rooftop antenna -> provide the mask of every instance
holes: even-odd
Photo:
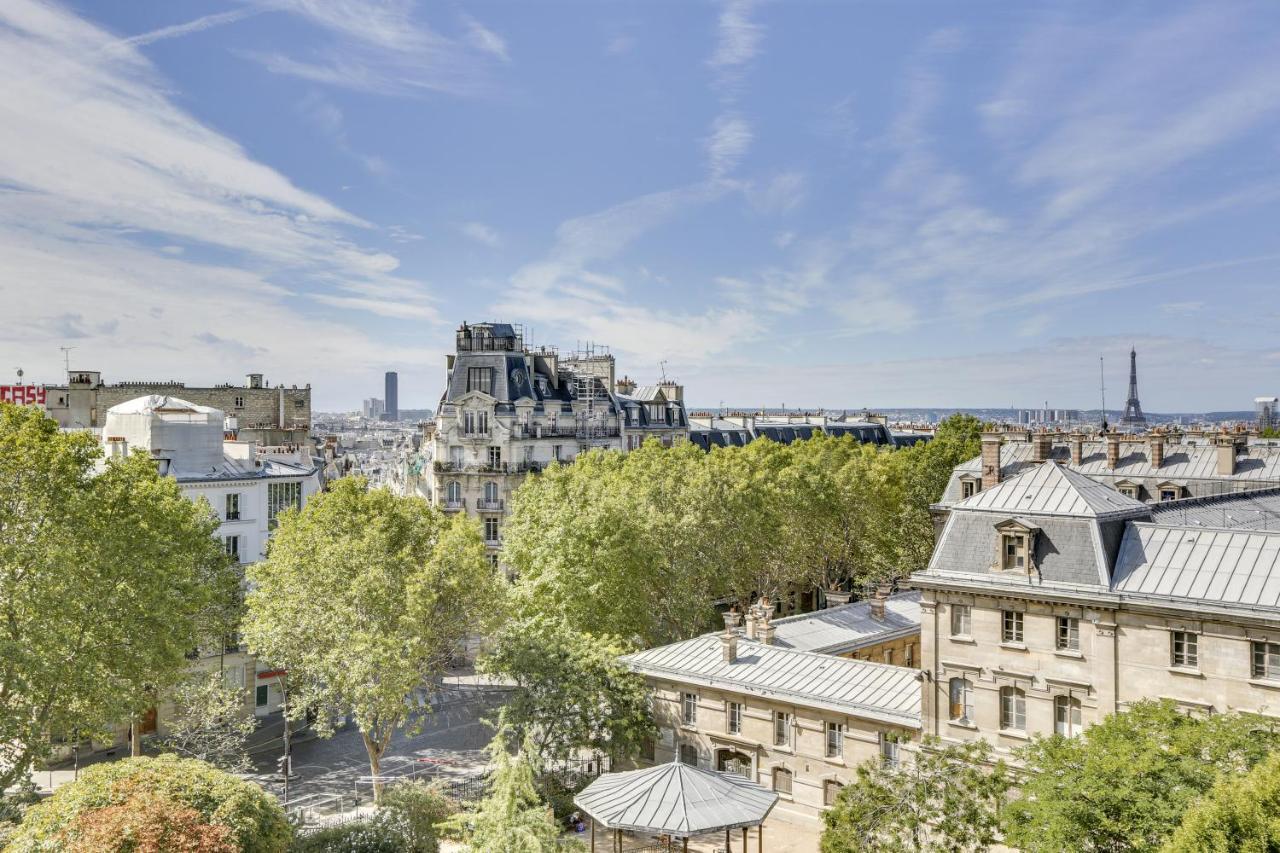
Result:
[[[63,346],[59,347],[64,356],[64,368],[69,374],[69,353],[78,347],[72,346]]]
[[[1100,379],[1101,409],[1100,418],[1102,431],[1106,431],[1108,426],[1106,417],[1105,394],[1105,380],[1104,357],[1100,356]]]
[[[665,359],[659,362],[661,376],[661,380],[664,384],[667,380],[665,370],[665,366],[667,362]]]

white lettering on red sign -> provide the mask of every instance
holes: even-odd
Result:
[[[40,406],[45,406],[47,399],[47,389],[43,386],[39,386],[34,385],[0,385],[0,401],[20,405],[34,404]]]

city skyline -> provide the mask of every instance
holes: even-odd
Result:
[[[1098,407],[1098,356],[1106,356],[1109,409],[1123,401],[1129,346],[1139,351],[1143,407],[1155,412],[1247,409],[1256,395],[1277,393],[1267,297],[1280,184],[1271,167],[1280,108],[1279,14],[1265,5],[1171,4],[1117,11],[1107,4],[966,8],[924,2],[911,9],[722,2],[683,6],[477,5],[462,11],[406,2],[98,4],[13,2],[0,11],[0,67],[14,83],[0,98],[0,269],[9,316],[1,345],[30,382],[61,382],[65,345],[73,368],[101,370],[113,379],[174,377],[194,384],[232,381],[249,370],[314,384],[316,409],[353,409],[397,369],[405,408],[435,406],[454,327],[465,319],[521,322],[543,343],[599,342],[613,348],[621,373],[652,382],[665,362],[695,406],[886,407]]]

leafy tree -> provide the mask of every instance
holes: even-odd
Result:
[[[635,753],[656,730],[650,710],[650,695],[645,680],[617,660],[625,650],[616,642],[583,634],[551,618],[526,618],[511,622],[497,635],[492,649],[480,662],[481,671],[514,682],[517,687],[503,709],[502,718],[514,737],[528,744],[539,758],[565,757],[580,749],[599,751],[620,759]]]
[[[940,850],[953,852],[984,850],[997,841],[1000,809],[1013,782],[1002,760],[989,767],[991,748],[984,740],[943,747],[937,738],[926,738],[913,760],[889,767],[877,759],[858,766],[856,781],[842,789],[834,807],[823,814],[825,826],[821,842],[821,853],[854,853],[860,851],[891,853],[906,851]]]
[[[231,840],[232,849],[246,853],[280,853],[288,848],[293,832],[278,801],[257,786],[200,761],[167,755],[155,757],[142,757],[92,765],[81,772],[79,780],[58,788],[50,798],[28,810],[6,853],[31,853],[52,849],[118,849],[76,847],[90,839],[106,838],[109,827],[132,827],[153,837],[173,833],[176,838],[212,845],[224,838]],[[205,847],[177,848],[204,851]],[[225,833],[207,827],[225,828]],[[210,851],[222,849],[211,845]]]
[[[65,849],[71,853],[238,853],[240,848],[235,844],[229,827],[208,822],[196,810],[146,790],[139,790],[120,803],[79,814],[66,834]]]
[[[1224,713],[1201,718],[1181,713],[1173,702],[1143,701],[1086,729],[1079,737],[1038,737],[1020,753],[1026,767],[1019,797],[1004,810],[1003,821],[1007,843],[1032,852],[1069,849],[1101,851],[1143,851],[1158,849],[1177,828],[1188,808],[1223,775],[1241,775],[1264,759],[1280,740],[1274,723],[1255,716]]]
[[[560,829],[551,810],[540,798],[535,783],[537,772],[536,760],[528,744],[513,756],[509,751],[507,730],[501,728],[489,745],[492,766],[488,792],[473,811],[456,815],[449,821],[461,831],[467,850],[473,853],[549,853],[565,849],[558,845]]]
[[[439,849],[439,831],[437,827],[457,811],[454,805],[437,786],[419,781],[409,782],[400,782],[387,788],[384,792],[380,808],[380,815],[385,822],[397,830],[405,842],[406,853],[436,853]]]
[[[256,728],[254,717],[245,713],[243,688],[227,684],[221,670],[195,671],[171,693],[173,712],[167,721],[168,735],[162,740],[165,747],[178,755],[203,760],[229,771],[245,771],[250,765],[246,742]]]
[[[395,732],[405,725],[416,726],[431,708],[427,694],[470,632],[482,630],[493,614],[500,591],[476,524],[462,515],[448,517],[420,499],[398,497],[385,490],[368,490],[362,478],[340,479],[328,492],[313,499],[302,512],[284,512],[266,559],[248,567],[252,585],[242,632],[253,654],[287,670],[291,713],[301,717],[309,706],[321,710],[318,727],[325,734],[332,716],[351,715],[360,729],[373,776],[380,776],[380,761]]]
[[[160,476],[154,463],[142,452],[100,464],[100,452],[89,433],[60,433],[56,423],[34,408],[0,404],[0,637],[0,791],[26,775],[33,761],[48,752],[50,733],[99,733],[153,705],[155,693],[175,683],[187,669],[186,653],[216,629],[210,613],[232,595],[238,579],[216,538],[217,522],[207,505],[185,499],[174,480]]]
[[[1263,853],[1280,850],[1280,753],[1273,753],[1246,775],[1229,774],[1222,777],[1212,790],[1189,809],[1179,825],[1162,849],[1163,853]]]

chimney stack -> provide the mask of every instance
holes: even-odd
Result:
[[[756,640],[758,637],[758,605],[752,605],[747,608],[745,619],[745,635],[748,640]]]
[[[1158,431],[1154,431],[1148,436],[1149,446],[1149,460],[1152,467],[1157,469],[1162,467],[1164,461],[1165,439],[1164,435]]]
[[[1077,467],[1081,465],[1083,456],[1083,445],[1084,437],[1083,433],[1078,430],[1074,430],[1070,435],[1070,450],[1071,464]]]
[[[877,621],[884,621],[885,617],[885,604],[891,590],[889,584],[885,583],[881,583],[877,588],[871,597],[869,602],[870,608],[870,616]]]
[[[1217,474],[1221,476],[1229,476],[1235,474],[1236,458],[1236,443],[1234,437],[1225,431],[1213,439],[1216,447],[1217,467]]]
[[[1000,460],[1001,452],[1001,435],[997,433],[983,433],[981,437],[981,455],[982,475],[981,479],[982,489],[986,490],[999,484],[1002,479]]]
[[[1052,435],[1046,430],[1042,430],[1031,435],[1032,453],[1032,461],[1038,463],[1046,462],[1050,458],[1052,447]]]
[[[739,616],[736,610],[731,609],[723,614],[725,625],[725,632],[721,635],[722,655],[724,662],[731,664],[736,662],[737,645],[738,641],[737,628]]]
[[[1117,432],[1109,432],[1104,435],[1106,450],[1106,466],[1108,470],[1115,470],[1118,466],[1119,458],[1120,436]]]
[[[625,375],[616,381],[615,385],[616,393],[627,396],[633,393],[636,387],[636,383]]]
[[[771,621],[775,608],[767,597],[763,597],[760,601],[759,624],[758,632],[760,641],[767,645],[773,645],[775,637],[775,627]]]

